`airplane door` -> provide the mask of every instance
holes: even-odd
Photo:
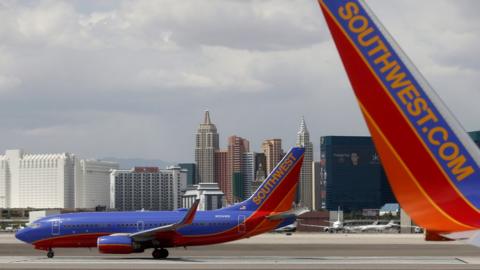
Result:
[[[54,235],[59,235],[60,233],[60,224],[59,220],[54,220],[52,223],[52,229],[51,234]]]
[[[246,228],[245,217],[244,215],[239,215],[238,218],[238,233],[242,233],[241,234],[246,232]]]
[[[139,231],[143,231],[144,229],[144,222],[142,221],[137,221],[137,230]]]

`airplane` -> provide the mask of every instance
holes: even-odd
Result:
[[[298,215],[297,210],[290,210],[294,201],[304,154],[304,148],[294,147],[283,158],[250,198],[237,204],[216,210],[196,212],[200,200],[196,200],[189,210],[167,211],[111,212],[72,213],[49,216],[37,220],[24,229],[19,230],[16,234],[17,239],[33,245],[36,249],[45,250],[49,259],[54,257],[54,248],[97,247],[100,253],[113,254],[143,253],[145,249],[153,248],[152,256],[156,259],[163,259],[168,257],[169,253],[167,248],[214,244],[237,240],[250,237],[292,224]]]
[[[341,232],[350,231],[350,230],[349,226],[346,226],[343,221],[340,220],[340,216],[341,215],[337,214],[337,220],[333,222],[329,221],[330,224],[331,222],[331,226],[312,225],[306,224],[301,224],[305,226],[318,227],[323,228],[325,232],[334,233]],[[340,208],[339,207],[337,213],[341,212],[340,211]]]
[[[352,227],[345,224],[340,218],[340,214],[337,214],[337,220],[335,221],[327,221],[331,224],[330,226],[326,226],[313,224],[307,224],[300,222],[303,220],[299,219],[299,223],[301,226],[318,228],[322,228],[324,232],[335,233],[342,232],[348,232],[352,231]],[[337,213],[340,213],[340,207],[338,207],[338,209]]]
[[[339,217],[336,221],[332,222],[331,221],[332,225],[330,226],[326,226],[310,224],[300,223],[302,222],[298,223],[302,226],[319,228],[323,228],[324,232],[334,233],[351,231],[351,227],[350,226],[346,226],[343,222],[339,220]]]
[[[325,232],[335,233],[338,232],[348,230],[346,225],[345,227],[344,223],[340,220],[340,215],[337,215],[337,220],[331,223],[333,225],[329,226],[321,226],[319,227],[323,227]],[[305,225],[304,223],[303,225]]]
[[[363,0],[318,0],[321,9],[342,61],[360,108],[369,130],[393,191],[401,206],[417,225],[426,229],[426,240],[436,241],[447,240],[466,240],[471,244],[480,246],[480,158],[480,150],[425,79]]]
[[[353,230],[353,227],[351,226],[346,225],[340,218],[340,214],[337,214],[337,220],[332,222],[333,221],[327,221],[332,224],[330,225],[332,226],[327,226],[311,224],[307,224],[301,223],[301,219],[300,221],[300,225],[308,227],[323,228],[324,232],[334,233],[343,232],[349,232]],[[337,213],[340,213],[340,207],[338,207],[338,209]]]
[[[398,227],[398,223],[397,225],[392,219],[389,223],[385,224],[379,224],[378,220],[377,222],[376,220],[374,223],[366,225],[355,226],[351,229],[355,230],[358,230],[362,232],[371,231],[378,231],[382,232],[388,229],[394,228]]]
[[[349,232],[355,232],[362,231],[360,232],[373,231],[384,231],[388,229],[394,228],[398,228],[400,226],[393,221],[386,224],[379,224],[377,220],[371,224],[350,226],[352,225],[346,225],[338,220],[334,222],[333,221],[332,226],[327,226],[299,223],[303,226],[310,227],[323,228],[325,232],[336,233],[340,232],[344,233]]]

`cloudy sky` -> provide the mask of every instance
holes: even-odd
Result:
[[[71,152],[83,157],[132,157],[161,159],[171,161],[193,161],[194,134],[205,110],[209,109],[221,136],[221,144],[225,148],[226,137],[234,134],[250,139],[253,151],[258,151],[262,140],[271,137],[282,137],[286,150],[294,144],[301,116],[305,116],[317,154],[319,150],[319,137],[326,135],[364,135],[368,133],[318,5],[314,0],[244,1],[240,0],[82,1],[5,1],[0,2],[0,150],[22,148],[29,152]],[[480,55],[478,51],[480,44],[480,1],[465,1],[369,0],[370,6],[458,118],[468,130],[480,130]]]

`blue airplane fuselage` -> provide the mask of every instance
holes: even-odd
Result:
[[[197,199],[190,209],[181,209],[174,211],[99,212],[71,213],[44,217],[34,222],[27,227],[18,231],[16,235],[18,239],[31,244],[36,248],[50,251],[46,256],[53,257],[53,248],[62,247],[97,247],[101,253],[125,254],[136,252],[142,252],[146,249],[153,248],[153,258],[164,258],[169,255],[164,249],[170,247],[215,244],[253,236],[292,224],[296,220],[296,215],[290,212],[296,193],[296,189],[303,160],[304,148],[292,148],[284,157],[250,198],[240,203],[222,209],[207,211],[197,211],[199,200]]]
[[[176,223],[184,217],[186,210],[178,211],[147,211],[125,212],[95,212],[73,213],[49,216],[39,219],[29,226],[17,232],[16,237],[25,242],[33,244],[36,248],[45,249],[59,247],[95,247],[97,243],[97,237],[114,234],[128,234]],[[255,219],[246,220],[252,215],[254,211],[217,210],[213,211],[199,211],[191,225],[180,229],[176,233],[182,236],[173,241],[169,240],[159,244],[164,247],[210,244],[230,241],[248,236],[252,236],[265,231],[252,232],[248,225],[255,223]],[[290,218],[269,229],[271,230],[294,223],[294,219]],[[259,215],[258,219],[264,217]]]

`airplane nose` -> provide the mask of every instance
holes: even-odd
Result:
[[[15,236],[17,239],[27,243],[29,242],[27,237],[29,228],[23,228],[19,230],[18,230],[15,235]]]

